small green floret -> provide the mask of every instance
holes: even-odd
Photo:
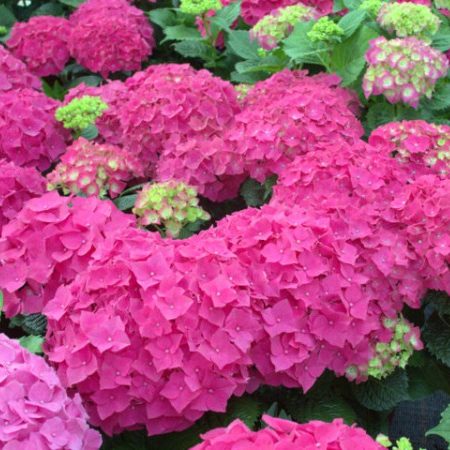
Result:
[[[440,19],[434,14],[430,8],[424,5],[407,2],[408,3],[385,3],[380,9],[377,20],[380,25],[387,31],[399,37],[405,37],[414,36],[427,42],[431,42],[431,37],[438,31],[440,24]]]
[[[385,0],[363,0],[363,1],[359,7],[359,8],[364,10],[373,18],[377,17],[382,6],[385,2]]]
[[[405,437],[403,437],[396,441],[395,445],[390,441],[388,437],[382,434],[379,434],[376,438],[376,442],[386,448],[391,448],[391,450],[413,450],[413,447],[409,439]]]
[[[66,105],[57,109],[55,116],[58,121],[62,122],[65,128],[72,129],[77,132],[80,132],[96,121],[109,106],[99,97],[93,96],[82,96],[84,97],[74,99]]]
[[[4,26],[0,26],[0,36],[4,36],[8,33],[8,29]]]
[[[220,0],[181,0],[180,11],[184,13],[198,16],[203,14],[211,10],[215,11],[221,9],[222,7]]]
[[[339,25],[334,22],[328,17],[326,16],[321,18],[314,24],[312,28],[307,34],[307,35],[312,42],[322,42],[326,43],[339,42],[344,34],[344,30]]]

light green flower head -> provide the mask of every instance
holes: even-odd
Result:
[[[424,5],[408,2],[406,3],[385,3],[380,9],[377,20],[381,27],[390,33],[394,33],[397,37],[405,37],[414,36],[427,42],[431,42],[431,37],[438,31],[440,24],[440,19],[432,12],[430,8]]]
[[[180,11],[184,13],[198,16],[211,10],[218,10],[222,8],[222,3],[218,0],[181,0]]]
[[[314,24],[312,28],[307,34],[307,35],[312,42],[325,42],[323,43],[339,42],[344,34],[344,30],[337,24],[330,19],[330,18],[326,16],[321,18]]]
[[[364,1],[360,4],[359,8],[365,10],[372,18],[376,18],[377,17],[380,10],[380,9],[385,2],[385,0],[362,0]]]
[[[261,46],[262,47],[268,50],[275,48],[280,41],[288,36],[296,23],[303,21],[308,21],[314,19],[316,15],[315,10],[311,7],[300,4],[279,8],[272,13],[265,16],[256,23],[250,32],[250,36],[257,39]]]
[[[65,128],[72,129],[78,132],[83,130],[90,125],[95,123],[96,119],[99,118],[108,107],[108,106],[100,97],[92,96],[84,96],[80,98],[74,98],[71,102],[64,106],[57,109],[55,115],[56,119],[61,122],[62,122]]]

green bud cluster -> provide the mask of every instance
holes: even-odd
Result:
[[[413,447],[409,439],[405,437],[400,438],[396,441],[395,445],[391,442],[389,438],[383,434],[379,434],[376,438],[376,442],[382,446],[386,448],[390,448],[392,450],[413,450]],[[422,450],[424,449],[419,449]]]
[[[250,31],[250,35],[253,39],[257,39],[260,45],[266,50],[270,50],[276,47],[280,41],[287,37],[292,30],[295,24],[301,21],[308,21],[314,19],[316,15],[315,10],[311,7],[300,4],[279,8],[272,13],[265,16],[256,23]]]
[[[92,96],[84,96],[80,98],[75,98],[66,105],[57,109],[55,116],[58,121],[62,122],[65,128],[72,129],[79,133],[90,125],[95,123],[96,119],[99,118],[108,107],[108,106],[100,97]]]
[[[241,101],[246,97],[248,93],[252,88],[253,87],[251,84],[247,84],[243,83],[235,86],[235,90],[236,90],[238,95],[238,99]]]
[[[321,18],[314,24],[312,28],[307,34],[308,38],[313,42],[322,42],[326,43],[339,42],[344,34],[344,30],[337,24],[332,20],[326,16]]]
[[[222,8],[222,3],[218,0],[181,0],[180,7],[180,11],[184,13],[198,16],[203,14],[211,10],[218,10]]]
[[[8,33],[8,29],[4,26],[0,26],[0,36],[4,36]]]
[[[391,338],[389,342],[376,342],[374,349],[375,356],[370,360],[368,364],[357,367],[351,365],[347,370],[346,375],[348,379],[352,380],[359,379],[365,379],[369,376],[379,379],[382,379],[391,374],[399,367],[405,368],[409,359],[415,350],[421,350],[423,346],[419,336],[419,330],[411,325],[400,315],[397,320],[388,318],[384,319],[383,324],[384,328],[391,332]]]
[[[210,218],[209,214],[200,207],[196,189],[182,182],[174,181],[146,184],[138,195],[132,212],[139,217],[138,221],[141,226],[159,225],[164,227],[168,236],[173,237],[177,237],[184,226],[199,220],[207,220]]]
[[[370,16],[374,18],[377,17],[382,6],[385,2],[385,0],[363,0],[359,7],[361,9],[365,10]]]
[[[431,37],[438,31],[440,24],[440,19],[432,12],[430,8],[424,5],[407,2],[405,3],[385,3],[380,9],[377,20],[381,27],[390,33],[394,33],[397,37],[403,37],[414,36],[427,42],[431,42]]]

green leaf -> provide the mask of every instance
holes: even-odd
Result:
[[[204,60],[208,60],[212,55],[212,51],[215,51],[206,43],[202,41],[191,41],[187,40],[187,41],[178,42],[173,46],[178,53],[187,58],[200,58]]]
[[[450,82],[448,81],[442,83],[438,83],[432,98],[429,102],[429,107],[434,111],[440,111],[445,109],[450,108]]]
[[[19,338],[19,342],[21,346],[27,349],[32,353],[37,354],[41,354],[42,352],[42,345],[44,341],[44,338],[40,336],[36,336],[30,335],[32,336],[26,336]]]
[[[392,409],[400,402],[409,398],[408,393],[408,378],[405,370],[398,370],[391,375],[381,380],[370,378],[367,382],[359,384],[352,385],[352,392],[360,404],[369,409],[376,411],[384,411]]]
[[[64,10],[60,3],[52,2],[48,2],[39,7],[33,11],[32,16],[46,15],[49,16],[64,16]]]
[[[384,101],[380,101],[370,106],[367,113],[366,118],[366,125],[369,132],[380,126],[390,122],[395,121],[396,117],[396,113],[395,106]]]
[[[288,38],[283,41],[283,47],[286,54],[299,63],[322,64],[319,55],[328,52],[328,48],[318,48],[311,42],[307,36],[307,34],[311,29],[313,25],[313,22],[300,22],[295,26],[293,31]]]
[[[346,8],[346,7],[343,0],[335,0],[333,4],[333,12],[335,13],[341,11],[341,10]]]
[[[237,55],[244,59],[251,60],[258,60],[259,58],[258,52],[259,46],[257,41],[250,39],[248,31],[240,30],[232,30],[228,34],[227,42],[230,49]]]
[[[244,199],[247,205],[251,207],[256,207],[261,206],[264,202],[264,195],[265,191],[264,186],[255,180],[249,177],[242,185],[240,190],[240,194]]]
[[[426,436],[433,435],[437,435],[443,438],[446,442],[450,444],[450,409],[450,404],[444,411],[441,415],[441,420],[439,424],[435,427],[429,430],[426,434]],[[449,444],[449,450],[450,446]]]
[[[165,37],[162,42],[165,42],[169,40],[177,40],[181,41],[186,40],[202,40],[202,38],[199,31],[195,28],[188,27],[184,25],[177,25],[173,26],[169,26],[164,29]]]
[[[145,450],[149,448],[147,433],[143,430],[136,431],[128,431],[112,437],[104,436],[103,442],[101,450]]]
[[[16,22],[16,18],[10,9],[9,9],[4,5],[0,5],[0,26],[10,27]]]
[[[63,100],[66,92],[66,90],[57,79],[52,86],[46,81],[44,79],[42,83],[44,92],[48,97],[58,100]]]
[[[450,296],[446,292],[440,291],[429,291],[423,300],[426,304],[431,305],[434,310],[442,317],[448,315],[450,316]]]
[[[239,17],[241,9],[241,1],[237,1],[232,3],[224,8],[217,11],[215,15],[211,18],[211,22],[223,30],[228,30],[235,20]]]
[[[59,0],[59,2],[64,4],[68,6],[70,6],[76,8],[80,5],[86,1],[87,0]]]
[[[4,296],[2,291],[0,291],[0,319],[1,319],[3,307],[4,305]]]
[[[353,35],[367,17],[365,10],[359,9],[350,12],[341,18],[338,24],[344,31],[344,39],[348,38]]]
[[[151,22],[152,22],[158,25],[162,28],[168,27],[176,24],[176,15],[174,11],[170,8],[158,8],[160,9],[155,9],[149,12],[148,14],[150,18]]]
[[[362,0],[344,0],[344,6],[350,10],[358,9],[362,2]]]
[[[422,331],[422,336],[427,348],[431,354],[447,366],[450,367],[450,324],[445,322],[438,314],[433,314],[427,321]]]
[[[85,85],[96,87],[100,85],[102,81],[102,78],[96,75],[85,75],[87,76],[82,76],[74,79],[74,80],[70,82],[69,87],[70,88],[77,86],[82,83],[87,84]]]
[[[236,83],[240,83],[253,84],[259,81],[266,79],[268,74],[264,72],[255,72],[241,73],[234,71],[231,74],[231,80]]]
[[[97,127],[93,124],[90,125],[81,131],[80,136],[83,137],[88,140],[92,140],[98,137],[99,132]]]
[[[448,25],[441,25],[441,26],[439,30],[433,37],[432,43],[431,45],[435,48],[443,52],[445,52],[450,49],[450,26]]]
[[[124,211],[133,208],[137,197],[137,194],[131,194],[133,195],[122,196],[117,198],[113,201],[119,210]]]
[[[377,37],[377,33],[367,26],[363,26],[354,34],[348,39],[336,45],[333,50],[330,63],[331,69],[341,76],[343,85],[347,86],[351,84],[356,80],[363,70],[365,66],[365,54],[367,50],[369,40]]]
[[[253,398],[249,396],[243,396],[241,397],[233,397],[230,401],[227,408],[227,421],[226,425],[235,419],[239,419],[245,423],[248,427],[252,429],[255,425],[258,420],[261,416],[263,411],[263,406],[260,402]]]

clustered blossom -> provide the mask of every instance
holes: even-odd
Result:
[[[243,0],[241,7],[241,16],[246,23],[250,25],[254,25],[265,16],[272,13],[276,9],[299,4],[299,0]],[[333,9],[333,0],[306,0],[301,2],[303,4],[311,6],[322,15],[323,14],[330,14]],[[221,0],[222,4],[226,5],[230,4],[232,0]]]
[[[144,186],[138,195],[132,212],[139,217],[138,222],[141,226],[159,225],[163,226],[168,236],[177,237],[184,226],[199,220],[207,220],[211,217],[199,206],[199,202],[196,190],[182,182],[173,181],[169,181],[164,183],[152,183]]]
[[[24,88],[31,88],[37,90],[41,90],[41,81],[34,75],[30,73],[26,65],[22,61],[18,59],[2,46],[0,46],[0,92]]]
[[[240,110],[236,92],[231,84],[216,77],[206,70],[195,71],[190,65],[164,64],[151,66],[143,72],[139,72],[127,80],[127,86],[129,90],[129,99],[121,106],[120,113],[125,145],[137,155],[146,169],[151,172],[161,152],[176,152],[176,146],[193,137],[208,139],[226,129],[232,122],[234,117]]]
[[[335,42],[339,42],[344,34],[344,30],[337,24],[327,16],[321,18],[314,24],[312,28],[307,34],[308,38],[313,42],[317,43],[318,42],[328,43]]]
[[[124,149],[114,145],[93,143],[83,138],[79,138],[70,146],[62,157],[61,161],[51,173],[47,175],[49,189],[61,189],[66,194],[83,194],[87,196],[95,195],[103,197],[108,194],[112,199],[121,193],[130,179],[142,175],[142,171],[138,161]]]
[[[304,424],[298,424],[294,422],[264,415],[262,420],[269,426],[254,432],[239,420],[233,421],[228,427],[214,429],[202,435],[203,442],[195,446],[190,450],[233,450],[237,449],[254,450],[262,449],[267,450],[282,450],[317,449],[349,450],[353,448],[361,450],[380,450],[384,449],[376,442],[362,429],[345,425],[341,419],[336,419],[329,423],[314,421]]]
[[[414,120],[412,121],[392,122],[382,126],[373,131],[369,138],[369,143],[386,153],[396,157],[400,161],[407,164],[415,171],[421,171],[425,167],[432,168],[433,172],[445,177],[450,175],[450,127],[446,125],[436,125],[420,120]]]
[[[21,168],[12,163],[4,160],[0,160],[0,234],[3,226],[10,220],[16,217],[17,213],[22,209],[24,203],[31,198],[41,196],[45,191],[45,179],[33,168]]]
[[[7,42],[7,45],[13,54],[24,62],[32,73],[40,77],[52,75],[56,75],[64,68],[70,57],[68,46],[68,37],[70,33],[70,28],[69,21],[63,17],[43,16],[31,17],[27,22],[16,22],[11,31],[11,35]]]
[[[316,17],[316,13],[313,8],[304,5],[300,3],[295,5],[279,8],[262,18],[254,25],[250,31],[250,37],[257,40],[260,46],[266,50],[271,50],[277,47],[278,43],[289,35],[296,23],[310,21]]]
[[[364,134],[361,125],[354,115],[358,101],[353,94],[337,86],[340,80],[336,75],[321,75],[309,77],[305,71],[295,71],[283,70],[267,80],[257,83],[248,93],[243,102],[242,112],[235,117],[234,123],[224,135],[225,149],[234,149],[234,153],[240,156],[246,167],[246,171],[253,178],[261,182],[270,175],[282,173],[297,155],[311,151],[322,143],[342,140],[352,143]]]
[[[372,18],[376,18],[377,17],[380,10],[380,9],[385,2],[387,0],[363,0],[360,5],[359,8],[365,10]]]
[[[70,281],[87,266],[92,253],[102,245],[106,236],[113,236],[134,225],[133,216],[121,213],[108,201],[102,201],[94,197],[87,198],[79,197],[72,198],[59,196],[55,191],[42,196],[29,200],[16,217],[3,227],[2,236],[0,240],[0,287],[4,295],[4,312],[9,317],[19,314],[28,314],[41,312],[45,303],[52,297],[59,286]]]
[[[65,128],[72,129],[78,132],[81,131],[90,125],[95,123],[97,119],[102,115],[104,111],[108,109],[108,105],[99,97],[86,95],[79,98],[75,98],[65,105],[60,107],[56,111],[55,116],[58,121],[62,122]]]
[[[181,0],[179,8],[181,12],[188,14],[197,15],[201,15],[210,11],[214,11],[218,10],[222,8],[222,4],[220,0]]]
[[[440,19],[433,13],[429,7],[422,5],[408,2],[406,3],[385,3],[380,9],[377,18],[377,22],[386,30],[390,33],[394,33],[398,37],[404,37],[413,36],[431,43],[431,37],[438,31],[440,24]]]
[[[369,65],[363,79],[363,88],[366,99],[372,95],[384,95],[390,103],[403,102],[417,108],[421,95],[431,99],[436,81],[447,74],[449,63],[444,54],[432,48],[425,42],[412,37],[408,38],[388,40],[382,36],[370,41],[369,48],[366,54],[366,59]]]
[[[52,163],[65,151],[65,141],[68,135],[54,117],[55,111],[60,103],[35,90],[23,88],[0,93],[0,157],[12,161],[19,166],[28,166],[35,167],[42,171],[48,169]]]
[[[347,368],[347,378],[354,379],[368,377],[373,377],[378,379],[382,379],[391,374],[398,368],[405,368],[414,351],[419,351],[423,349],[423,345],[420,339],[420,333],[419,329],[411,324],[401,316],[396,320],[384,318],[383,325],[386,332],[381,331],[379,339],[375,346],[375,354],[373,358],[369,360],[368,364],[360,367],[351,366]]]
[[[101,434],[89,428],[87,421],[88,417],[81,403],[81,397],[77,394],[71,399],[66,393],[53,369],[49,367],[43,358],[33,355],[23,348],[15,341],[0,333],[0,445],[3,450],[30,449],[75,450],[98,450],[101,445]]]
[[[126,0],[88,0],[80,5],[70,18],[71,30],[69,38],[69,46],[70,52],[77,62],[92,71],[99,73],[106,78],[112,73],[122,71],[139,70],[143,61],[150,55],[155,44],[153,36],[153,30],[143,11],[130,5]]]

